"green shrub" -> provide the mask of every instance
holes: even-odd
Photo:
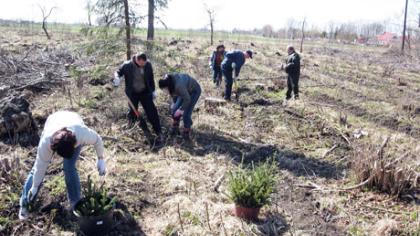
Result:
[[[239,168],[234,171],[229,173],[229,178],[228,185],[229,195],[230,199],[238,205],[243,207],[252,208],[259,208],[269,203],[270,196],[274,189],[276,182],[276,168],[274,160],[272,163],[267,162],[255,167],[253,165],[251,169],[247,169]]]
[[[116,201],[116,197],[112,198],[108,197],[106,189],[102,186],[98,187],[94,184],[89,175],[87,185],[84,190],[85,197],[81,200],[82,202],[75,209],[76,213],[80,216],[96,216],[103,215],[113,208]]]

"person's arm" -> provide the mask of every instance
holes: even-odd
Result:
[[[155,85],[154,74],[152,65],[149,61],[148,65],[150,69],[150,77],[149,79],[150,87],[153,93],[154,91],[155,93]]]
[[[118,70],[114,72],[114,78],[113,82],[115,86],[119,86],[121,79],[124,78],[126,68],[126,64],[124,62],[118,69]]]
[[[217,53],[213,52],[211,58],[209,62],[209,66],[212,67],[214,66],[215,62],[215,54]]]
[[[85,126],[79,130],[80,133],[76,135],[80,144],[83,145],[93,145],[95,149],[98,159],[103,159],[104,155],[104,148],[102,138],[97,133],[97,132]]]
[[[40,142],[37,149],[37,153],[36,160],[34,166],[32,189],[35,189],[35,193],[32,194],[36,193],[44,178],[49,164],[52,158],[53,153],[52,152],[50,148],[50,144],[49,139],[48,139],[43,138]]]

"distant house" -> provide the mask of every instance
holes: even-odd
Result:
[[[379,45],[389,45],[397,41],[398,41],[398,35],[394,33],[388,32],[386,32],[382,34],[377,36],[377,40]]]

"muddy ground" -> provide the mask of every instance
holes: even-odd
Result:
[[[48,114],[63,108],[79,112],[88,124],[104,137],[108,172],[104,180],[98,177],[95,168],[95,157],[92,148],[88,148],[82,153],[78,168],[83,182],[90,173],[97,181],[105,181],[111,193],[119,198],[114,216],[116,223],[110,235],[372,235],[380,231],[378,222],[385,219],[397,223],[398,235],[418,235],[420,231],[418,190],[399,198],[362,188],[345,191],[333,191],[340,188],[357,185],[350,165],[358,157],[357,148],[367,144],[378,148],[385,136],[391,137],[386,153],[392,158],[409,151],[405,163],[419,169],[420,107],[420,61],[417,55],[400,57],[393,49],[334,44],[327,42],[309,42],[304,49],[300,99],[283,106],[285,75],[278,69],[285,57],[284,48],[289,42],[280,42],[259,38],[249,41],[223,41],[228,49],[253,49],[256,53],[255,58],[244,66],[239,81],[234,85],[235,98],[233,102],[211,109],[204,106],[204,97],[221,97],[222,91],[214,87],[207,64],[212,48],[204,38],[176,39],[158,37],[152,50],[146,47],[141,35],[134,38],[134,51],[148,51],[158,79],[169,71],[187,72],[200,81],[204,92],[194,114],[193,143],[185,143],[179,138],[168,136],[164,148],[152,151],[139,128],[127,129],[125,120],[126,104],[122,88],[116,89],[108,84],[114,70],[125,59],[121,38],[104,40],[97,36],[87,37],[77,33],[56,33],[51,41],[46,41],[41,34],[8,29],[12,36],[1,36],[0,84],[7,93],[25,93],[39,133]],[[24,222],[17,221],[18,201],[23,182],[35,159],[36,146],[7,141],[9,137],[4,137],[0,147],[1,168],[0,235],[80,235],[75,219],[67,211],[66,195],[60,159],[56,158],[50,166],[31,220]],[[226,182],[222,182],[219,193],[213,190],[214,183],[221,176],[241,163],[248,164],[273,158],[278,162],[279,180],[270,205],[263,208],[259,222],[242,222],[231,214],[232,204],[226,196]],[[171,124],[168,114],[169,97],[160,90],[157,102],[165,133]],[[358,128],[369,134],[356,139],[352,133]]]

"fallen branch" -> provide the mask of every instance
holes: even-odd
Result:
[[[219,188],[224,179],[225,175],[225,172],[223,175],[218,178],[215,182],[213,189],[215,192],[219,193]]]
[[[177,209],[179,220],[181,226],[181,230],[184,232],[183,222],[182,219],[180,211],[180,204],[178,202],[177,206]]]
[[[324,153],[321,158],[323,159],[329,154],[333,151],[338,147],[340,146],[336,144],[335,145]]]

